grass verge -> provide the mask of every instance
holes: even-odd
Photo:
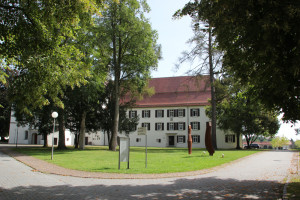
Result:
[[[147,160],[147,168],[145,168],[145,148],[141,147],[130,147],[130,169],[126,169],[128,164],[124,162],[121,163],[121,169],[118,171],[118,159],[119,153],[118,151],[114,152],[107,150],[107,147],[88,147],[84,150],[77,150],[73,149],[63,150],[55,150],[53,160],[51,160],[51,148],[43,148],[39,147],[37,148],[19,148],[15,150],[17,151],[65,168],[85,171],[96,172],[119,173],[138,174],[142,174],[182,172],[201,170],[221,165],[258,152],[258,150],[217,150],[213,156],[209,156],[208,152],[203,149],[194,149],[191,155],[188,154],[188,150],[185,148],[156,148],[148,147]],[[221,155],[224,154],[224,159]]]
[[[295,175],[291,178],[289,185],[288,183],[287,191],[287,195],[288,199],[300,199],[300,174],[297,174]],[[300,166],[300,160],[299,158],[298,161],[298,166]],[[299,153],[299,157],[300,159],[300,151]]]

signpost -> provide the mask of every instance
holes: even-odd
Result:
[[[147,130],[146,127],[138,127],[138,132],[137,130],[139,136],[140,135],[145,135],[145,168],[147,168],[147,133],[146,135]]]
[[[117,169],[120,169],[120,163],[123,162],[127,162],[127,169],[129,169],[129,156],[130,142],[130,138],[128,137],[118,137],[119,141],[119,168]]]

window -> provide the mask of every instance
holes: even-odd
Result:
[[[159,143],[161,143],[161,139],[157,139],[155,140]]]
[[[168,123],[167,126],[167,130],[175,130],[175,128],[174,123]]]
[[[185,117],[185,109],[178,109],[178,117]]]
[[[137,111],[129,111],[129,118],[133,118],[137,117]]]
[[[185,143],[185,136],[183,135],[178,135],[177,138],[177,143]]]
[[[200,122],[191,122],[191,126],[192,130],[200,130]]]
[[[142,110],[142,118],[150,118],[150,110]]]
[[[164,130],[164,123],[155,123],[155,130],[159,131]]]
[[[178,130],[185,130],[185,123],[183,122],[179,122],[178,125]]]
[[[141,138],[136,138],[136,142],[141,142]]]
[[[235,143],[235,135],[225,135],[225,142],[228,143]]]
[[[200,135],[192,135],[192,142],[195,143],[200,143]]]
[[[168,110],[168,117],[174,117],[174,112],[175,114],[174,110]]]
[[[156,118],[160,118],[164,117],[164,110],[155,110],[155,116]]]
[[[25,138],[23,139],[28,140],[28,131],[25,131]]]
[[[148,131],[149,129],[150,131],[150,123],[142,123],[142,127],[146,127]]]
[[[190,116],[195,117],[200,116],[200,109],[196,109],[194,108],[190,110]]]

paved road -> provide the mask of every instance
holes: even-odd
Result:
[[[282,181],[287,175],[291,166],[293,152],[266,152],[260,153],[206,174],[188,177],[157,179],[95,179],[53,175],[40,173],[33,170],[29,167],[0,152],[0,200],[13,199],[28,199],[32,200],[45,199],[70,199],[74,200],[79,199],[87,200],[98,199],[104,200],[125,199],[221,199],[279,199],[282,197],[283,185]]]

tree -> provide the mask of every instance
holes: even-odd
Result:
[[[209,0],[195,0],[187,4],[190,13],[198,15],[201,19],[209,21],[214,28],[213,32],[218,43],[218,48],[225,52],[224,57],[224,67],[233,74],[240,79],[244,86],[249,84],[253,85],[252,92],[257,94],[262,103],[267,107],[284,113],[284,120],[295,121],[300,119],[300,103],[299,98],[300,90],[299,73],[300,51],[299,47],[300,23],[300,7],[298,1],[265,0],[257,1],[245,1],[225,0],[221,1]]]
[[[211,89],[211,97],[212,113],[211,117],[212,123],[212,142],[214,149],[217,149],[216,130],[216,99],[214,80],[215,82],[215,75],[219,73],[218,69],[220,69],[221,61],[222,57],[222,53],[215,48],[216,45],[214,37],[212,37],[212,28],[208,21],[200,21],[197,15],[192,14],[189,12],[190,8],[185,7],[181,10],[178,10],[174,15],[174,17],[180,17],[184,15],[189,15],[193,18],[192,25],[194,36],[187,42],[193,45],[195,44],[191,51],[187,52],[188,51],[183,52],[183,56],[179,61],[180,64],[186,61],[195,62],[195,60],[199,61],[192,73],[198,76],[208,72],[210,76],[209,82]],[[180,65],[176,66],[180,68]]]
[[[90,0],[59,1],[49,0],[36,1],[14,0],[6,0],[0,2],[0,36],[1,44],[0,49],[1,69],[0,78],[3,83],[7,75],[4,70],[10,68],[17,71],[14,77],[14,81],[10,83],[10,88],[12,101],[20,107],[23,112],[30,112],[30,106],[37,108],[49,104],[50,98],[57,106],[64,107],[59,97],[62,93],[66,85],[72,86],[84,82],[86,76],[88,76],[87,66],[81,62],[82,54],[76,47],[73,42],[76,35],[76,31],[80,28],[79,21],[89,21],[95,10],[94,1]]]
[[[271,136],[276,134],[279,128],[279,123],[277,117],[277,112],[270,110],[265,109],[263,105],[258,101],[257,101],[255,96],[251,96],[248,92],[248,88],[242,87],[238,82],[233,80],[231,76],[223,79],[216,84],[217,92],[217,101],[219,102],[217,108],[217,123],[219,128],[227,131],[231,131],[236,134],[237,138],[237,149],[240,149],[239,143],[239,139],[241,134],[245,136],[248,146],[254,142],[259,135],[266,136]],[[206,110],[209,117],[211,114],[211,106]]]
[[[7,89],[5,85],[1,83],[0,84],[0,135],[1,139],[9,135],[10,120],[11,108],[10,104],[7,97]]]
[[[273,138],[271,142],[273,148],[276,148],[281,147],[281,149],[284,145],[288,145],[290,141],[285,137],[284,136],[280,137],[278,136],[274,138]]]
[[[99,100],[101,106],[94,110],[94,114],[89,115],[91,116],[90,123],[86,126],[91,127],[92,127],[96,126],[97,128],[102,130],[107,136],[109,148],[111,149],[110,145],[112,144],[111,139],[112,141],[112,136],[114,120],[114,100],[113,96],[114,94],[114,90],[113,92],[114,85],[113,81],[108,81],[106,85],[105,90]],[[120,104],[119,111],[120,115],[119,116],[119,123],[118,130],[120,133],[125,132],[127,135],[131,132],[136,130],[136,125],[137,127],[139,119],[138,116],[137,116],[133,118],[129,117],[126,115],[126,111],[134,106],[135,102],[133,99],[131,99],[127,101]]]
[[[113,98],[114,108],[114,120],[110,149],[111,150],[116,151],[119,120],[120,98],[126,94],[130,89],[132,87],[136,87],[139,93],[146,84],[146,81],[149,77],[151,69],[156,67],[160,56],[160,48],[156,43],[157,39],[157,35],[156,31],[153,31],[149,22],[142,13],[149,11],[149,8],[146,1],[128,0],[121,0],[117,2],[112,0],[103,1],[108,7],[103,12],[103,17],[99,18],[98,24],[101,41],[106,41],[106,49],[110,49],[107,65],[110,67],[112,77],[114,81],[114,94]]]
[[[296,140],[295,142],[296,148],[300,148],[300,140]]]

